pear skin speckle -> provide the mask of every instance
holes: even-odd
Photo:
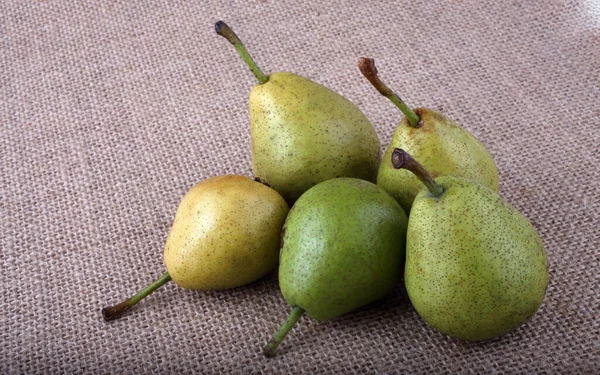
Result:
[[[407,217],[400,205],[384,191],[371,182],[352,178],[338,178],[322,182],[306,192],[293,206],[286,221],[279,272],[280,289],[289,305],[302,307],[310,317],[317,320],[327,320],[351,311],[385,296],[396,285],[404,265]]]
[[[423,185],[409,170],[395,170],[391,162],[391,156],[394,149],[399,148],[405,150],[427,170],[434,177],[449,175],[471,179],[480,183],[497,192],[499,187],[497,167],[491,155],[485,146],[470,133],[442,114],[425,108],[418,108],[414,110],[419,116],[423,125],[416,128],[411,127],[406,119],[403,119],[394,132],[389,146],[386,150],[378,170],[377,183],[381,187],[399,202],[406,212],[410,212],[413,200]]]
[[[181,201],[165,245],[164,262],[173,281],[180,286],[189,289],[215,290],[232,288],[244,285],[256,280],[275,269],[278,263],[281,229],[289,210],[287,203],[277,192],[261,183],[244,176],[228,175],[208,178],[191,188]]]
[[[323,86],[300,76],[285,72],[278,72],[270,75],[266,83],[255,86],[251,92],[249,101],[251,124],[251,138],[253,173],[265,180],[291,204],[305,191],[320,182],[337,177],[353,177],[375,182],[377,171],[381,158],[380,143],[374,128],[359,108],[342,96]]]
[[[407,248],[405,272],[405,283],[411,302],[421,317],[431,326],[444,333],[464,340],[479,341],[501,336],[524,324],[536,313],[542,303],[548,283],[548,260],[542,241],[535,229],[525,217],[501,198],[497,193],[482,185],[465,179],[448,176],[438,178],[437,182],[446,189],[440,197],[434,197],[424,188],[415,198],[410,215],[407,233]]]

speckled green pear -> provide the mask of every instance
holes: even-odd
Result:
[[[385,152],[378,170],[377,183],[401,204],[407,213],[410,212],[413,200],[422,187],[420,182],[411,172],[404,170],[395,170],[391,163],[391,154],[395,148],[401,148],[413,156],[434,177],[449,175],[467,178],[478,182],[497,192],[499,187],[498,172],[493,158],[485,145],[465,129],[441,113],[425,108],[411,109],[390,89],[378,78],[375,65],[372,59],[362,58],[358,61],[360,70],[379,92],[393,102],[406,116],[396,128],[389,145]]]
[[[251,150],[253,173],[276,190],[291,204],[304,192],[319,182],[338,177],[352,177],[375,182],[381,157],[380,143],[374,127],[356,105],[327,87],[293,73],[278,72],[268,75],[264,74],[250,56],[237,35],[223,22],[219,21],[215,26],[216,32],[233,44],[258,81],[250,93],[249,102],[251,129]]]
[[[480,183],[497,192],[499,187],[497,168],[491,155],[485,146],[469,132],[442,114],[425,108],[416,108],[415,113],[420,117],[420,126],[412,127],[405,117],[396,129],[389,145],[385,152],[378,171],[377,183],[399,202],[406,211],[410,211],[414,198],[422,188],[422,184],[411,172],[404,170],[395,170],[391,163],[391,154],[395,148],[404,149],[423,165],[434,177],[450,175],[471,179]]]
[[[189,289],[216,290],[238,287],[254,281],[274,270],[278,263],[282,227],[290,208],[281,195],[266,185],[244,176],[232,175],[225,175],[208,178],[195,185],[184,196],[177,210],[173,224],[166,241],[164,252],[164,262],[167,269],[158,279],[120,303],[102,309],[103,318],[108,321],[115,319],[171,280],[181,287]]]
[[[290,305],[303,307],[309,317],[318,320],[327,320],[351,311],[386,295],[396,283],[404,263],[407,216],[401,207],[383,190],[370,182],[348,178],[338,178],[321,183],[304,194],[292,209],[285,225],[279,272],[279,283],[283,296]]]
[[[396,284],[403,268],[405,252],[405,236],[407,217],[400,205],[382,189],[368,181],[352,178],[337,178],[320,183],[303,194],[291,209],[285,224],[279,270],[279,285],[284,298],[293,308],[290,316],[265,350],[266,355],[273,355],[276,347],[303,312],[315,320],[328,320],[349,312],[383,297],[391,291]]]
[[[228,175],[209,178],[199,183],[189,190],[180,203],[170,232],[167,238],[164,251],[164,263],[174,282],[183,288],[211,290],[226,289],[241,286],[256,280],[276,268],[278,262],[281,230],[288,212],[288,206],[279,193],[261,183],[244,176]]]
[[[281,72],[270,74],[267,82],[254,86],[250,95],[251,136],[253,173],[266,181],[290,202],[294,201],[305,191],[319,182],[338,177],[354,177],[374,182],[381,157],[379,140],[373,126],[359,109],[352,103],[340,95],[321,85],[292,73]]]
[[[496,192],[474,181],[452,176],[444,176],[436,179],[434,183],[442,189],[439,195],[425,188],[418,193],[412,206],[407,232],[407,248],[404,280],[410,300],[419,315],[430,325],[443,333],[465,340],[475,341],[491,339],[505,334],[519,327],[532,318],[542,303],[548,283],[548,261],[542,240],[533,226],[521,213],[501,198]]]

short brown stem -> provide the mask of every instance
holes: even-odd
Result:
[[[435,180],[424,167],[415,160],[412,156],[402,149],[395,148],[392,153],[391,161],[394,168],[397,169],[406,169],[413,173],[428,189],[434,197],[438,197],[442,195],[445,189],[435,181]]]
[[[268,187],[272,187],[271,186],[268,182],[263,179],[259,177],[255,177],[254,180],[256,182],[258,182]]]

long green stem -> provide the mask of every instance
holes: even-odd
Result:
[[[395,169],[406,169],[413,173],[420,181],[424,183],[433,196],[438,197],[442,195],[445,189],[435,181],[435,180],[424,167],[417,162],[412,156],[402,149],[395,148],[392,153],[392,164]]]
[[[131,297],[116,305],[108,307],[102,308],[102,315],[105,321],[116,319],[118,317],[124,312],[158,289],[171,280],[171,277],[168,272],[164,272],[158,279]]]
[[[222,21],[218,21],[215,25],[215,30],[218,35],[222,36],[230,42],[236,49],[242,59],[250,69],[260,84],[262,84],[268,81],[268,77],[265,75],[252,58],[239,38],[233,31],[226,23]]]
[[[265,347],[263,353],[268,357],[273,357],[277,348],[282,341],[298,320],[303,314],[305,310],[297,306],[294,306],[292,311],[288,317],[283,323],[280,328],[275,334]]]
[[[361,72],[378,91],[381,94],[394,103],[406,117],[410,126],[416,128],[420,126],[420,118],[410,107],[403,102],[401,98],[379,79],[377,70],[374,59],[364,57],[359,59],[358,64],[359,69]]]

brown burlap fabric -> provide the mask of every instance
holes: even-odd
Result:
[[[0,373],[348,373],[549,374],[600,373],[600,227],[600,9],[596,1],[405,2],[317,1],[292,6],[270,1],[177,2],[89,1],[0,1],[0,169],[2,286],[0,290]],[[150,297],[121,319],[105,324],[99,309],[132,293],[162,273],[162,247],[181,197],[194,183],[209,176],[228,173],[251,175],[247,97],[255,80],[229,44],[213,32],[213,24],[222,18],[238,32],[264,71],[291,70],[326,85],[354,101],[374,123],[384,149],[402,115],[370,86],[355,67],[359,56],[375,57],[381,76],[412,106],[425,106],[445,112],[486,143],[500,168],[502,195],[531,219],[545,241],[550,261],[550,282],[544,304],[532,321],[509,335],[485,343],[464,343],[431,330],[413,310],[401,285],[387,299],[332,321],[317,323],[304,317],[286,339],[275,359],[264,359],[260,349],[290,310],[281,295],[274,275],[246,287],[220,292],[187,291],[170,284]]]

